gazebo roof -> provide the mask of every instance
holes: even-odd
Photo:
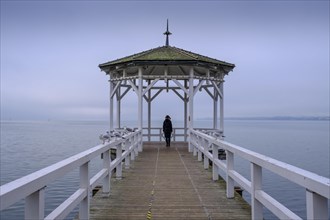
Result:
[[[210,67],[218,67],[220,66],[231,70],[236,66],[233,64],[205,56],[172,46],[163,46],[148,50],[135,54],[118,59],[104,63],[99,65],[99,68],[104,71],[114,70],[119,68],[123,68],[132,66],[153,65],[188,65]]]

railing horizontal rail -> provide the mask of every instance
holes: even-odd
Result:
[[[324,195],[330,200],[330,190],[329,188],[330,184],[330,179],[311,172],[277,160],[269,157],[247,149],[238,146],[218,139],[198,131],[192,131],[196,134],[217,145],[222,148],[231,152],[238,156],[243,158],[279,175],[301,186],[309,189],[314,192]]]
[[[280,203],[272,197],[265,192],[261,190],[259,190],[255,192],[255,197],[269,210],[281,219],[301,219],[301,218],[286,207]]]
[[[221,146],[239,156],[264,168],[297,184],[301,186],[319,194],[324,195],[329,199],[330,197],[329,189],[330,183],[329,179],[311,172],[277,160],[269,157],[235,145],[229,143],[221,140]]]
[[[251,194],[252,189],[251,182],[243,176],[236,171],[234,170],[230,170],[229,174],[234,180],[236,182],[243,188],[248,192]]]
[[[151,136],[152,137],[158,137],[161,135],[157,134],[151,134],[149,135],[147,134],[142,135],[145,137]],[[175,134],[176,137],[183,137],[186,135],[182,134]]]
[[[142,131],[140,130],[124,135],[122,138],[115,138],[106,143],[98,145],[94,147],[70,157],[40,170],[6,184],[0,186],[0,210],[3,210],[9,207],[15,203],[25,198],[30,198],[26,200],[32,203],[33,205],[26,204],[27,207],[33,207],[33,213],[27,209],[25,218],[32,218],[43,219],[44,198],[39,198],[44,187],[57,180],[75,169],[80,168],[80,188],[49,214],[45,219],[62,219],[66,216],[79,204],[89,205],[89,202],[84,202],[85,200],[89,200],[90,191],[95,188],[98,183],[108,177],[108,181],[105,182],[104,190],[110,190],[109,186],[110,182],[109,176],[114,168],[119,167],[124,159],[130,160],[129,154],[133,154],[132,158],[136,156],[138,151],[142,149]],[[88,163],[94,158],[102,154],[107,155],[107,157],[103,159],[104,163],[104,167],[91,178],[89,178]],[[111,161],[109,151],[113,148],[119,150],[116,160]],[[81,212],[83,220],[89,216],[89,207],[81,206],[85,209],[88,209]],[[126,152],[121,153],[122,149]],[[83,181],[87,180],[87,183]]]
[[[91,178],[90,183],[91,189],[94,189],[100,181],[101,180],[106,176],[109,174],[109,170],[104,168],[105,169],[102,169],[96,174]]]
[[[67,199],[60,205],[48,215],[45,219],[63,219],[80,203],[87,195],[87,190],[85,189],[79,189]]]
[[[227,184],[227,197],[233,197],[234,190],[234,181],[252,195],[252,219],[262,218],[262,205],[268,209],[279,218],[284,219],[301,219],[301,218],[262,190],[261,176],[262,176],[261,170],[266,169],[277,175],[285,178],[291,182],[295,183],[306,189],[308,210],[307,211],[307,217],[315,219],[318,218],[323,218],[327,219],[329,214],[328,209],[328,199],[330,199],[330,179],[277,160],[230,143],[224,141],[218,138],[193,129],[189,131],[190,137],[189,143],[195,153],[196,150],[204,154],[204,158],[211,160],[215,167],[214,171],[219,172],[217,168],[218,168],[225,172]],[[234,155],[243,158],[251,163],[251,182],[235,170],[233,166]],[[223,162],[216,157],[211,157],[209,152],[212,148],[209,146],[216,146],[227,151],[227,156],[226,163]],[[218,172],[215,176],[213,173],[213,178],[219,174]]]
[[[1,198],[1,211],[17,201],[42,188],[65,174],[87,162],[107,150],[112,146],[119,145],[120,141],[117,140],[105,145],[99,145],[95,147],[70,157],[66,159],[47,167],[28,175],[1,186],[1,190],[0,194]]]

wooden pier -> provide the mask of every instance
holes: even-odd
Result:
[[[281,176],[305,189],[306,193],[306,213],[307,219],[328,219],[329,213],[328,207],[330,183],[329,179],[299,168],[235,145],[194,129],[189,130],[189,146],[191,153],[188,152],[188,143],[175,143],[170,148],[166,148],[164,143],[156,143],[144,142],[142,148],[142,129],[125,135],[124,138],[115,138],[103,144],[98,145],[30,174],[8,183],[0,186],[0,211],[4,210],[25,198],[25,208],[24,219],[65,219],[78,205],[79,209],[78,219],[161,219],[263,219],[263,211],[265,207],[280,219],[303,219],[267,193],[262,187],[262,170],[266,169],[276,175]],[[79,188],[45,217],[45,186],[51,186],[54,181],[77,169],[79,169]],[[250,162],[251,175],[249,180],[234,169],[234,156],[238,156]],[[234,191],[235,183],[251,195],[251,207]],[[90,160],[102,158],[103,165],[95,175],[90,176]],[[110,162],[110,149],[124,150],[123,154],[117,153],[117,158]],[[218,160],[217,153],[220,147],[226,151],[226,161]],[[90,192],[102,183],[102,189],[92,198]],[[220,170],[226,174],[226,183],[222,180],[218,180]],[[130,165],[129,169],[122,170],[123,165]],[[210,160],[213,164],[212,169],[208,169]],[[110,175],[116,168],[116,177]],[[208,152],[211,148],[213,153]]]
[[[103,197],[101,189],[91,200],[90,219],[227,219],[251,219],[251,210],[249,205],[236,193],[234,199],[227,199],[226,196],[225,182],[221,179],[217,181],[213,181],[211,171],[205,170],[202,163],[197,161],[188,150],[187,143],[173,143],[171,147],[167,148],[164,143],[156,143],[144,142],[143,151],[130,165],[130,169],[124,169],[122,179],[116,179],[115,174],[111,179],[111,191],[109,197]]]

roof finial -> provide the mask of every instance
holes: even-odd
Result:
[[[169,35],[173,34],[170,32],[169,33],[168,22],[168,18],[167,20],[167,29],[165,33],[164,31],[164,35],[166,35],[166,44],[164,45],[169,46]]]

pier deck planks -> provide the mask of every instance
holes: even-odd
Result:
[[[91,199],[90,219],[149,219],[162,220],[168,219],[172,220],[177,219],[251,219],[251,212],[250,207],[239,195],[235,193],[235,199],[226,199],[225,183],[220,177],[220,181],[212,181],[212,176],[211,172],[203,169],[203,163],[199,162],[188,152],[186,143],[172,143],[171,148],[166,148],[164,144],[144,142],[143,151],[131,164],[130,169],[123,169],[123,177],[120,181],[112,177],[111,182],[111,190],[110,197],[106,198],[102,197],[102,189]],[[151,215],[147,216],[149,210]]]

